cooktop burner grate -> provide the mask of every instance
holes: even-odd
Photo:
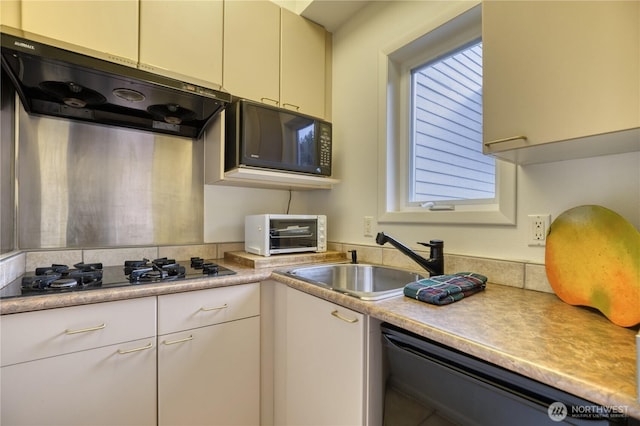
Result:
[[[135,285],[149,284],[199,278],[206,276],[222,276],[236,274],[231,270],[219,265],[210,260],[206,260],[199,257],[193,257],[189,260],[179,262],[174,259],[165,257],[151,260],[145,258],[138,260],[126,260],[123,266],[115,266],[103,267],[103,263],[76,263],[72,267],[62,264],[55,264],[39,267],[0,290],[0,298],[16,297],[59,292],[78,291]]]
[[[53,264],[50,266],[36,268],[35,275],[22,277],[22,290],[33,291],[53,291],[63,289],[70,289],[78,287],[94,287],[102,285],[103,272],[101,263],[87,264],[79,263],[74,265],[75,269],[70,269],[67,265],[57,264]]]

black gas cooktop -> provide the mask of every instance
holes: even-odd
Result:
[[[125,261],[123,266],[115,266],[103,267],[102,263],[79,263],[72,265],[55,264],[39,267],[14,281],[0,291],[0,298],[18,297],[79,291],[84,291],[126,286],[152,284],[206,277],[215,277],[232,275],[236,272],[217,264],[213,261],[195,257],[185,261],[178,261],[165,257],[152,260],[147,259],[131,260]]]

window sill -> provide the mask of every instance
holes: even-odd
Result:
[[[378,223],[422,223],[445,224],[474,224],[497,225],[515,225],[515,215],[509,215],[497,210],[481,211],[478,210],[474,211],[389,211],[379,215]]]
[[[379,164],[380,169],[384,171],[380,177],[378,217],[379,223],[418,223],[451,224],[509,225],[516,225],[517,165],[503,161],[498,161],[496,178],[498,183],[497,187],[498,193],[495,201],[491,204],[477,204],[457,205],[454,210],[435,211],[417,207],[404,207],[400,196],[401,192],[396,184],[399,180],[399,176],[392,174],[387,174],[387,170],[394,170],[387,157]],[[385,145],[380,149],[386,149]]]

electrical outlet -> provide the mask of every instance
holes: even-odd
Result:
[[[539,214],[537,215],[528,215],[529,220],[528,227],[529,227],[528,231],[529,246],[545,246],[547,233],[549,232],[550,222],[550,214]]]
[[[363,225],[364,236],[367,237],[372,237],[373,235],[372,227],[373,217],[371,216],[364,216]]]

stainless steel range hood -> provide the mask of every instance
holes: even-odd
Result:
[[[177,80],[106,60],[109,55],[43,37],[5,26],[0,26],[1,56],[2,66],[8,73],[27,112],[107,125],[111,125],[192,138],[199,138],[207,124],[231,101],[231,95],[225,92]]]

